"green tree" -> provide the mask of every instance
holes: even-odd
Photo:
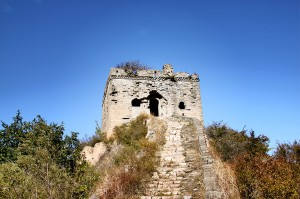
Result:
[[[13,121],[14,122],[9,125],[8,125],[3,122],[2,121],[2,126],[3,128],[0,132],[0,163],[11,161],[15,161],[17,158],[17,150],[19,145],[24,139],[26,134],[29,127],[28,123],[24,122],[23,123],[23,119],[20,114],[20,111],[18,111],[16,116],[14,118],[13,116]]]
[[[238,155],[242,153],[251,154],[249,155],[254,156],[257,154],[262,153],[266,153],[269,149],[268,145],[269,141],[268,137],[263,135],[255,136],[255,131],[250,131],[249,136],[245,130],[239,131],[235,130],[224,124],[220,122],[216,122],[206,128],[205,131],[212,144],[216,149],[219,154],[224,161],[229,161],[233,159]]]
[[[292,143],[278,143],[277,146],[276,150],[274,154],[277,157],[281,157],[285,158],[288,162],[295,163],[296,163],[300,164],[300,141],[296,141],[296,140]]]
[[[95,181],[97,176],[93,168],[88,165],[80,156],[81,147],[76,133],[73,132],[69,135],[64,136],[64,128],[62,124],[60,125],[54,123],[48,124],[41,116],[37,116],[32,122],[23,122],[19,110],[11,125],[2,123],[3,128],[0,132],[0,149],[2,153],[0,165],[0,198],[83,198],[87,196]]]
[[[273,156],[267,155],[269,138],[263,135],[256,136],[254,131],[252,131],[248,134],[244,130],[240,132],[232,129],[226,125],[219,123],[214,123],[206,128],[206,132],[213,146],[223,160],[229,162],[235,172],[237,179],[239,190],[242,198],[252,199],[263,198],[300,198],[300,166],[299,162],[300,156],[300,149],[299,142],[296,141],[291,144],[279,144]]]

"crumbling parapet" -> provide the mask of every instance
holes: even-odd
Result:
[[[163,73],[164,75],[173,76],[173,68],[171,64],[165,64],[163,67]]]
[[[129,71],[122,68],[112,68],[110,71],[105,90],[102,103],[102,131],[106,132],[111,136],[114,126],[116,126],[129,121],[142,113],[151,114],[155,116],[164,118],[175,115],[194,117],[202,121],[202,108],[199,83],[199,76],[195,74],[191,75],[189,73],[181,72],[174,73],[173,67],[169,64],[165,64],[162,70],[145,70]]]

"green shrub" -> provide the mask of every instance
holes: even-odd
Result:
[[[239,131],[234,130],[226,125],[219,122],[218,123],[214,123],[206,128],[205,132],[210,140],[210,141],[213,146],[221,156],[222,160],[227,161],[231,160],[238,155],[242,153],[247,153],[253,155],[253,156],[260,153],[265,153],[269,150],[268,146],[269,138],[263,135],[260,135],[256,137],[254,131],[250,131],[249,136],[245,130]]]
[[[96,127],[95,134],[90,137],[86,137],[86,138],[81,140],[80,143],[81,148],[85,148],[83,147],[88,146],[94,147],[96,143],[104,142],[106,144],[110,143],[110,141],[107,137],[107,133],[106,132],[102,132],[97,122],[96,123]]]
[[[243,154],[235,158],[233,165],[234,170],[235,168],[239,188],[242,198],[295,198],[295,199],[300,197],[300,190],[299,169],[296,170],[294,167],[283,158],[277,158],[264,154],[256,155],[255,157],[251,157],[247,154]]]
[[[121,126],[116,126],[114,129],[114,138],[119,144],[130,146],[134,148],[138,148],[138,143],[140,139],[145,138],[148,128],[147,130],[146,120],[148,119],[148,115],[144,114],[143,114],[139,116],[134,120],[129,123],[122,124]]]
[[[97,175],[92,167],[88,166],[81,158],[80,153],[81,150],[80,143],[77,137],[77,133],[71,133],[71,135],[64,136],[64,126],[53,123],[49,124],[42,118],[38,116],[31,122],[24,122],[19,111],[12,124],[2,124],[3,129],[0,130],[0,150],[1,154],[0,161],[0,198],[84,198],[88,196],[90,190],[97,179]]]
[[[268,139],[266,136],[260,135],[256,137],[254,131],[252,131],[248,134],[244,131],[239,132],[221,123],[214,123],[206,128],[206,133],[212,145],[224,161],[228,161],[235,172],[241,197],[254,199],[259,198],[300,198],[300,163],[299,165],[300,150],[299,143],[295,141],[293,144],[278,144],[274,157],[267,154],[268,148]]]
[[[276,150],[274,154],[277,157],[281,157],[286,159],[287,161],[291,163],[295,163],[300,164],[300,141],[296,141],[296,140],[292,143],[278,143],[277,146]]]
[[[114,128],[114,134],[113,139],[119,146],[118,152],[112,155],[111,160],[112,160],[110,166],[107,166],[107,162],[103,161],[106,166],[104,167],[100,166],[102,173],[100,187],[105,187],[100,198],[135,198],[144,191],[144,182],[151,177],[159,163],[156,154],[162,141],[156,142],[156,140],[151,141],[146,137],[147,133],[147,128],[146,121],[150,116],[142,114],[130,122]],[[157,136],[161,139],[163,132],[158,132],[161,133]]]

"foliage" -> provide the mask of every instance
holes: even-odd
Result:
[[[141,63],[140,61],[136,60],[132,61],[123,62],[115,66],[117,68],[123,68],[125,71],[126,72],[131,75],[134,75],[138,72],[136,71],[143,70],[149,70],[150,68],[150,67],[146,65]]]
[[[228,161],[231,160],[238,155],[242,153],[248,153],[252,155],[250,156],[254,156],[257,154],[262,153],[266,153],[268,150],[268,144],[269,138],[263,135],[256,137],[254,131],[250,131],[250,135],[248,136],[245,130],[239,132],[230,128],[226,125],[219,122],[218,123],[214,123],[206,128],[206,133],[212,144],[216,149],[224,161]]]
[[[296,163],[300,164],[300,141],[296,141],[296,140],[292,143],[283,143],[281,144],[279,143],[275,152],[275,156],[277,157],[281,157],[285,158],[288,162],[295,163]]]
[[[225,125],[220,123],[214,123],[206,128],[206,132],[210,140],[210,142],[223,160],[229,162],[231,166],[234,170],[236,175],[240,192],[242,198],[300,198],[300,175],[299,152],[299,142],[295,142],[292,144],[278,144],[278,146],[274,156],[267,155],[268,147],[268,139],[266,136],[260,135],[256,138],[254,131],[250,131],[249,136],[244,130],[240,132],[236,131]]]
[[[114,136],[117,142],[122,144],[124,145],[131,146],[136,148],[139,141],[146,136],[147,132],[147,127],[145,123],[145,122],[148,117],[147,115],[143,114],[139,116],[134,120],[129,123],[122,124],[121,126],[116,126],[114,129]]]
[[[2,127],[5,128],[0,131],[0,163],[6,162],[9,161],[15,161],[17,158],[17,149],[21,141],[21,140],[25,140],[26,129],[29,127],[28,123],[22,121],[22,117],[20,115],[20,111],[18,111],[16,116],[13,119],[14,122],[10,125],[8,125],[2,122]]]
[[[81,148],[85,148],[83,147],[88,146],[94,147],[96,143],[103,142],[107,144],[111,141],[107,138],[107,134],[106,132],[102,132],[98,124],[99,123],[96,123],[96,127],[95,134],[90,137],[84,139],[80,141],[80,144]]]
[[[18,110],[16,117],[13,118],[13,123],[9,125],[2,122],[3,129],[0,130],[0,198],[83,198],[87,196],[89,191],[97,177],[92,169],[85,162],[81,160],[80,153],[80,143],[77,137],[77,133],[72,132],[71,135],[63,136],[64,126],[53,123],[49,124],[39,115],[31,122],[24,122]]]
[[[240,191],[242,198],[299,198],[299,191],[300,187],[299,172],[300,170],[296,171],[291,164],[290,164],[283,158],[275,158],[266,154],[261,154],[254,157],[250,157],[249,155],[238,156],[235,160],[233,165],[235,169],[238,181]]]
[[[154,140],[152,141],[146,138],[147,131],[146,120],[149,116],[145,115],[141,115],[130,122],[114,128],[114,137],[112,138],[119,148],[119,149],[115,154],[113,149],[110,151],[114,154],[109,158],[112,161],[108,164],[103,160],[99,166],[102,172],[100,187],[103,189],[100,198],[105,198],[109,199],[118,198],[133,198],[143,192],[144,185],[143,182],[150,178],[155,169],[158,165],[158,160],[155,155],[159,148],[159,143]],[[105,163],[105,166],[100,165]]]

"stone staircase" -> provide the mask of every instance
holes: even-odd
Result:
[[[209,199],[214,198],[222,198],[222,195],[218,188],[217,179],[213,169],[213,160],[208,151],[200,122],[196,119],[174,116],[166,119],[167,129],[165,136],[166,138],[166,142],[158,155],[160,159],[160,165],[154,173],[151,179],[148,183],[145,195],[147,196],[142,196],[141,199],[192,199],[198,199],[205,198]]]
[[[217,176],[214,167],[214,161],[211,155],[207,146],[207,141],[204,135],[203,129],[201,125],[199,120],[193,118],[194,126],[195,124],[195,129],[198,135],[199,144],[201,157],[202,157],[203,180],[203,181],[205,188],[205,198],[208,199],[223,199],[228,197],[224,194],[224,193],[219,186]]]
[[[180,195],[181,191],[181,185],[183,177],[185,171],[187,166],[185,162],[184,149],[181,142],[180,132],[183,125],[173,119],[168,121],[167,126],[167,131],[165,135],[166,138],[166,142],[164,146],[159,155],[160,159],[160,165],[157,170],[153,175],[152,180],[149,184],[147,194],[155,196],[175,196]]]

